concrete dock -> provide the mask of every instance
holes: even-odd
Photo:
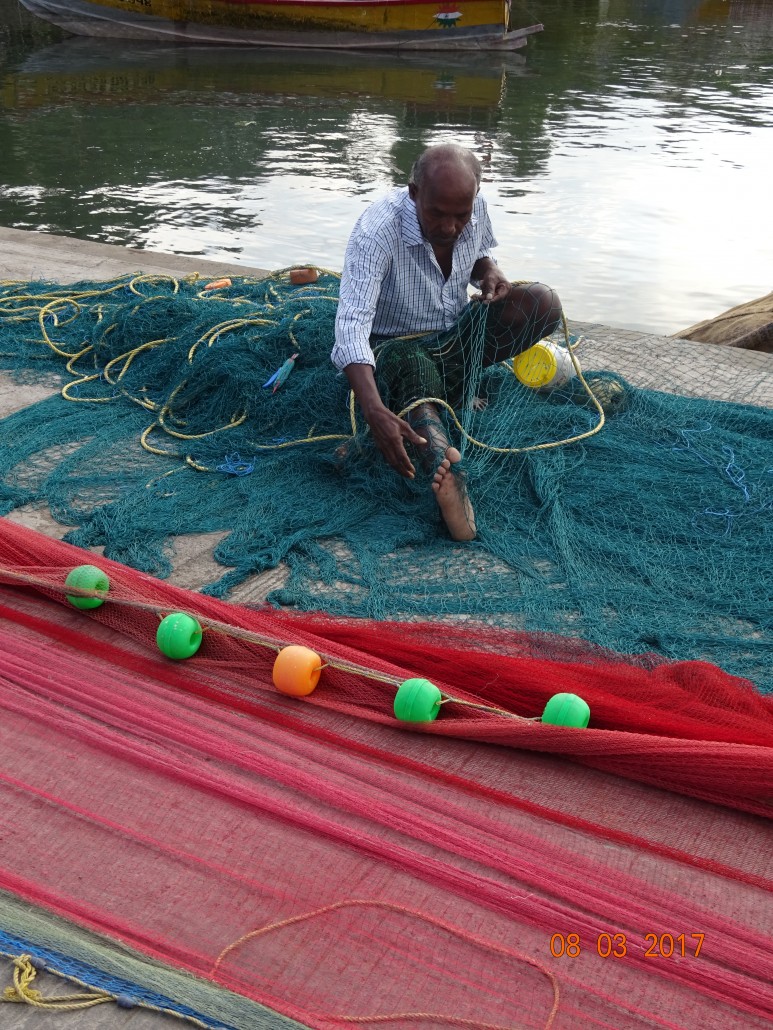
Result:
[[[621,374],[634,385],[688,395],[773,407],[773,355],[719,347],[596,324],[569,320],[572,333],[586,337],[577,354],[585,369],[607,369]],[[114,278],[131,272],[162,273],[180,277],[196,273],[206,278],[262,274],[262,270],[232,262],[217,262],[118,247],[43,234],[0,228],[0,280],[68,282]],[[17,1005],[0,1005],[0,1025],[7,1030],[52,1030],[72,1026],[85,1030],[128,1026],[136,1030],[169,1023],[169,1017],[137,1009],[125,1011],[110,1003],[81,1012],[64,1013]],[[217,567],[212,551],[224,533],[182,536],[175,540],[173,583],[195,590],[212,579]],[[8,374],[0,372],[0,418],[50,395],[52,389],[34,385],[20,386]],[[71,528],[57,523],[46,506],[32,505],[12,512],[8,518],[48,535],[60,538]],[[236,603],[257,603],[283,582],[283,572],[280,568],[249,579],[230,598]],[[47,993],[71,993],[69,986],[44,975],[39,986]],[[0,988],[10,983],[10,963],[0,962]],[[249,1026],[288,1026],[279,1016],[276,1021]]]

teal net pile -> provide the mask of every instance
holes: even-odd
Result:
[[[473,306],[470,373],[436,404],[448,439],[463,454],[460,468],[476,514],[477,538],[468,544],[450,540],[430,489],[432,470],[418,461],[415,481],[401,479],[383,462],[350,398],[347,381],[330,362],[339,277],[325,272],[313,284],[294,286],[284,271],[208,290],[204,280],[135,275],[107,283],[7,283],[0,287],[0,351],[4,368],[19,382],[56,382],[58,391],[0,421],[0,512],[46,507],[69,531],[64,539],[164,579],[173,571],[176,538],[186,534],[221,533],[213,555],[224,570],[203,588],[217,597],[232,596],[252,575],[282,566],[286,579],[267,596],[273,605],[382,619],[466,618],[507,627],[582,638],[626,654],[656,652],[672,659],[704,658],[770,692],[773,687],[773,418],[767,408],[679,396],[633,386],[611,372],[589,371],[549,391],[523,385],[508,362],[480,368],[487,307]]]

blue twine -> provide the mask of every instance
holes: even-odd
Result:
[[[743,494],[745,504],[751,504],[760,487],[760,483],[748,485],[745,470],[737,463],[733,448],[726,444],[721,447],[726,460],[725,466],[712,460],[695,447],[692,436],[712,432],[711,423],[704,423],[703,428],[685,429],[676,430],[685,442],[685,446],[672,445],[672,452],[688,452],[708,467],[716,470]],[[757,507],[743,511],[704,509],[696,514],[691,522],[697,527],[698,521],[701,517],[725,519],[724,537],[730,535],[736,521],[741,518],[757,515],[773,509],[773,499],[760,503]],[[773,473],[773,467],[762,470],[761,477]]]
[[[725,444],[722,449],[725,454],[729,455],[729,461],[724,470],[733,485],[739,488],[743,492],[746,503],[750,502],[750,495],[749,490],[745,483],[745,473],[743,469],[736,464],[733,449]]]
[[[672,452],[685,452],[690,451],[692,455],[697,458],[709,467],[714,467],[714,463],[706,457],[695,447],[690,434],[698,434],[711,432],[712,428],[711,423],[704,423],[705,428],[701,429],[677,429],[676,432],[681,435],[685,442],[686,446],[671,446]]]
[[[241,477],[251,474],[254,470],[255,456],[250,460],[243,460],[237,452],[225,456],[223,464],[217,466],[217,471]]]

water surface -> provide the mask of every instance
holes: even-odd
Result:
[[[427,144],[451,140],[470,146],[485,163],[485,191],[499,241],[498,261],[510,277],[542,279],[557,288],[571,317],[658,332],[673,332],[771,290],[773,247],[769,239],[771,158],[773,154],[773,6],[763,0],[573,0],[544,0],[517,11],[522,24],[542,21],[547,29],[518,54],[453,56],[243,51],[71,39],[24,14],[13,0],[0,0],[0,224],[273,268],[306,260],[339,270],[350,228],[367,203],[406,178],[414,156]]]

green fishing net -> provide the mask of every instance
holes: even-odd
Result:
[[[204,280],[131,275],[108,283],[7,283],[0,286],[0,361],[18,382],[53,381],[61,390],[0,420],[0,512],[47,505],[57,521],[71,528],[64,539],[163,578],[171,574],[177,539],[187,534],[221,533],[213,556],[222,569],[203,590],[224,598],[255,574],[282,566],[285,582],[267,596],[271,604],[370,618],[467,618],[533,631],[580,637],[627,654],[654,651],[675,659],[704,658],[773,690],[773,419],[768,409],[637,389],[608,371],[587,372],[547,390],[524,385],[508,362],[482,368],[474,352],[483,346],[487,307],[473,305],[470,370],[437,407],[449,439],[462,453],[461,469],[476,512],[477,538],[466,544],[450,540],[429,486],[434,471],[416,458],[417,479],[403,480],[379,457],[346,383],[330,362],[339,279],[329,272],[310,285],[293,286],[285,270],[261,280],[244,278],[211,290]]]

